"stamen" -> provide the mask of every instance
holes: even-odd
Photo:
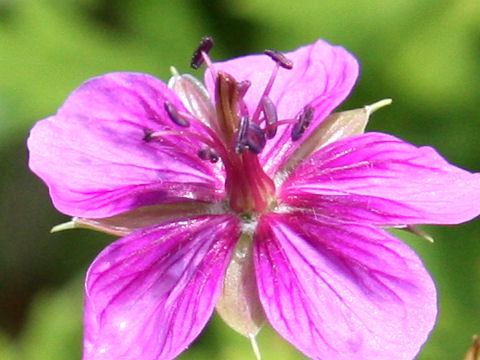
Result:
[[[148,143],[149,142],[152,140],[152,134],[154,133],[153,130],[146,128],[145,130],[144,128],[144,133],[143,140]]]
[[[194,69],[198,69],[204,62],[204,54],[208,54],[208,53],[211,49],[213,47],[214,43],[213,39],[209,36],[206,36],[202,38],[200,43],[198,47],[195,51],[192,57],[191,63],[191,67]]]
[[[251,83],[248,79],[243,81],[239,82],[236,83],[238,99],[237,105],[238,107],[238,112],[240,116],[247,116],[249,115],[249,111],[247,106],[243,98],[251,85]]]
[[[287,58],[281,52],[274,50],[268,49],[264,51],[264,55],[265,54],[274,60],[276,65],[273,69],[272,73],[267,84],[266,85],[261,97],[261,99],[269,94],[271,90],[280,67],[287,69],[293,69],[293,62]],[[252,121],[258,123],[260,113],[262,109],[262,105],[260,100],[254,112],[252,117]]]
[[[286,69],[292,69],[293,67],[293,62],[289,59],[282,53],[276,50],[270,49],[264,50],[264,54],[270,57],[271,58],[282,67]]]
[[[266,140],[265,135],[263,131],[258,124],[250,121],[248,117],[245,116],[240,119],[240,126],[238,132],[237,139],[237,143],[235,147],[237,153],[242,153],[246,149],[250,150],[253,154],[259,154],[266,144]]]
[[[189,127],[190,125],[189,121],[185,118],[179,114],[179,113],[173,104],[168,101],[164,101],[164,107],[171,120],[177,125],[178,125],[182,127]]]
[[[278,115],[277,114],[276,108],[272,100],[269,97],[265,96],[262,99],[262,107],[263,113],[265,117],[266,122],[265,133],[266,138],[269,139],[273,138],[276,134],[277,130]]]
[[[308,105],[304,107],[303,111],[300,115],[296,124],[293,126],[291,135],[292,141],[297,141],[303,134],[310,124],[313,119],[314,113],[314,108],[310,105]]]
[[[243,80],[245,81],[237,82],[238,95],[241,97],[245,97],[244,96],[251,85],[251,82],[248,80]]]
[[[202,160],[207,160],[211,162],[211,163],[215,163],[219,160],[219,156],[218,154],[213,148],[209,147],[203,147],[203,148],[199,150],[198,155]]]

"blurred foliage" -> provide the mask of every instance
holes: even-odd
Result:
[[[47,232],[51,226],[66,220],[51,207],[45,186],[28,171],[24,142],[34,122],[55,112],[70,92],[89,77],[112,71],[134,71],[151,73],[166,80],[172,63],[181,71],[187,71],[191,53],[203,34],[211,34],[217,41],[212,57],[218,60],[271,48],[288,51],[321,37],[346,47],[358,57],[362,65],[362,74],[357,87],[343,108],[360,106],[387,97],[394,98],[394,105],[375,115],[368,129],[392,133],[414,143],[433,145],[451,161],[473,171],[480,171],[478,140],[480,124],[480,6],[479,0],[307,0],[300,2],[283,2],[271,0],[138,1],[80,0],[0,0],[0,224],[2,231],[0,242],[0,359],[5,360],[75,359],[80,357],[81,337],[82,277],[90,261],[113,238],[81,230],[51,235]],[[440,304],[438,325],[418,359],[461,359],[469,346],[472,334],[480,332],[480,224],[478,220],[458,227],[427,227],[436,240],[434,245],[397,231],[422,257],[438,285]],[[251,355],[248,341],[237,335],[215,317],[202,336],[181,358],[186,359],[242,359]],[[300,359],[304,358],[267,327],[257,338],[265,358]]]

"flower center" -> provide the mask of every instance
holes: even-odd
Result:
[[[168,85],[184,100],[188,100],[186,105],[192,114],[180,112],[170,102],[165,102],[165,109],[173,123],[182,128],[189,128],[191,119],[195,118],[206,131],[203,135],[185,130],[181,132],[201,140],[203,145],[197,153],[200,158],[214,163],[221,159],[226,173],[225,187],[230,208],[235,212],[247,218],[267,211],[276,206],[275,186],[272,180],[264,171],[259,161],[258,157],[269,139],[275,137],[278,127],[284,125],[292,125],[291,141],[298,140],[313,119],[313,107],[307,105],[295,119],[278,119],[275,105],[269,96],[278,72],[281,68],[291,69],[294,64],[281,53],[273,50],[266,50],[265,54],[275,61],[275,66],[253,113],[249,112],[244,97],[251,84],[248,80],[239,82],[231,75],[225,72],[216,71],[207,53],[213,47],[213,41],[208,37],[203,39],[199,47],[194,54],[191,65],[196,69],[205,61],[213,78],[215,87],[213,107],[206,91],[199,81],[188,75],[175,75]],[[148,133],[148,139],[161,134]],[[192,106],[188,107],[188,101]]]

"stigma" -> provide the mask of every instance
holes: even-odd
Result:
[[[206,63],[214,83],[213,99],[200,81],[189,75],[181,75],[175,70],[168,86],[180,97],[188,112],[178,110],[172,103],[165,101],[164,107],[166,114],[171,121],[173,128],[169,134],[176,128],[184,136],[191,136],[202,143],[197,154],[200,159],[223,167],[225,174],[225,189],[228,205],[232,211],[246,217],[250,218],[271,210],[277,205],[274,182],[264,171],[259,158],[268,141],[276,137],[279,127],[289,127],[292,142],[300,139],[314,117],[314,111],[312,105],[306,104],[296,117],[291,119],[279,119],[274,101],[269,97],[279,71],[288,71],[294,67],[294,63],[282,53],[275,50],[265,50],[264,54],[273,61],[271,74],[254,106],[244,100],[252,84],[248,79],[236,80],[232,74],[216,70],[208,54],[213,46],[213,40],[209,37],[204,37],[192,56],[191,67],[197,69]],[[205,130],[201,135],[189,129],[192,122],[196,122]],[[157,136],[161,137],[163,132],[150,132],[145,136],[150,141]]]

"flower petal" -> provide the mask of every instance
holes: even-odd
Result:
[[[216,201],[223,195],[223,180],[210,163],[200,159],[196,154],[200,148],[197,140],[186,135],[169,118],[163,105],[167,100],[180,110],[185,111],[179,99],[164,83],[148,75],[131,73],[113,73],[89,80],[72,93],[56,115],[38,122],[32,130],[28,142],[30,153],[29,167],[47,183],[55,206],[61,211],[69,215],[87,217],[108,217],[141,206],[187,200]],[[170,134],[158,139],[148,139],[149,133],[170,130]],[[189,132],[201,132],[201,126],[192,122]]]
[[[412,359],[425,341],[434,324],[437,312],[435,287],[432,280],[415,253],[400,241],[381,229],[366,225],[335,222],[323,217],[316,218],[299,213],[289,214],[270,214],[261,219],[255,238],[255,262],[260,298],[268,320],[283,337],[312,359],[366,360],[381,359]]]
[[[221,215],[192,218],[166,223],[143,230],[121,239],[108,247],[98,256],[88,271],[86,282],[85,337],[84,360],[117,359],[167,360],[175,357],[181,352],[196,338],[210,318],[220,294],[224,275],[239,232],[239,222],[231,215]]]
[[[280,197],[282,201],[291,206],[312,209],[316,212],[339,218],[390,226],[399,226],[409,224],[453,224],[467,221],[479,215],[480,211],[480,174],[466,171],[450,164],[433,149],[429,147],[417,147],[392,136],[379,133],[369,133],[342,140],[329,145],[315,153],[298,166],[282,187]]]
[[[293,70],[280,69],[269,96],[276,106],[279,119],[293,119],[301,113],[305,105],[310,104],[314,106],[314,119],[299,141],[291,141],[292,126],[280,126],[275,137],[268,141],[260,156],[261,161],[269,175],[273,174],[312,131],[347,97],[355,83],[358,76],[358,64],[355,58],[342,47],[331,45],[322,40],[318,40],[314,44],[302,47],[284,55],[293,62]],[[245,101],[252,115],[262,98],[263,92],[276,65],[267,55],[251,55],[213,64],[215,69],[229,73],[238,81],[248,80],[252,83],[245,96]],[[214,98],[213,84],[211,73],[207,70],[205,77],[207,87]]]

